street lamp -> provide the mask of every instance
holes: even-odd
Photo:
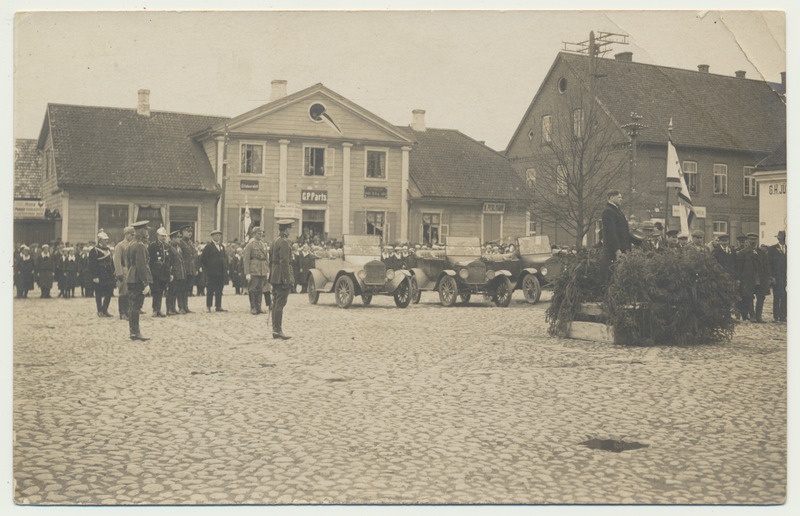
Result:
[[[630,203],[629,216],[633,215],[635,210],[635,197],[634,176],[636,159],[637,145],[637,138],[640,131],[649,127],[640,122],[643,117],[635,112],[630,112],[630,122],[621,126],[627,133],[630,139],[629,170],[629,181]]]

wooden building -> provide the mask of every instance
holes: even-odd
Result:
[[[37,150],[37,139],[17,139],[15,143],[14,166],[14,239],[15,247],[20,244],[50,243],[61,235],[55,231],[60,229],[60,224],[56,223],[60,216],[58,212],[47,209],[42,198],[41,189],[42,174],[41,157]]]

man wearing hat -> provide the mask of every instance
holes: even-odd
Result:
[[[214,302],[215,312],[225,312],[221,304],[224,286],[228,280],[228,258],[224,246],[221,242],[222,236],[222,231],[218,229],[214,229],[210,234],[212,241],[205,245],[202,251],[200,259],[206,278],[207,283],[206,290],[206,304],[207,312],[211,312],[212,301]]]
[[[715,259],[726,272],[731,279],[736,279],[735,254],[733,250],[730,246],[730,237],[726,234],[718,235],[718,243],[714,247],[712,251],[712,255]]]
[[[689,234],[685,233],[686,232],[682,232],[677,235],[678,241],[678,246],[682,248],[688,245],[689,241]]]
[[[190,225],[186,225],[181,228],[182,237],[180,243],[185,276],[184,287],[182,294],[183,298],[182,308],[185,313],[193,313],[188,307],[188,298],[191,294],[194,287],[196,272],[196,253],[193,240],[193,227]]]
[[[177,230],[170,233],[171,268],[170,275],[171,279],[167,291],[167,316],[186,313],[184,303],[186,298],[184,297],[185,285],[185,270],[184,261],[182,257],[181,234],[181,230]]]
[[[741,297],[739,309],[743,320],[751,320],[755,322],[762,322],[757,320],[754,305],[754,297],[761,284],[761,273],[760,269],[761,265],[757,250],[758,236],[756,233],[750,233],[746,235],[747,239],[746,247],[737,253],[736,257],[737,269],[737,275],[739,282],[739,289]]]
[[[119,319],[128,319],[129,315],[129,306],[126,281],[128,267],[126,262],[127,256],[127,249],[130,243],[134,238],[135,231],[133,226],[128,226],[123,229],[124,237],[114,248],[113,260],[117,284]]]
[[[148,221],[140,221],[133,224],[136,238],[127,245],[126,263],[128,268],[126,280],[129,300],[129,318],[130,340],[146,341],[150,339],[143,336],[140,331],[140,315],[145,296],[149,293],[151,284],[153,280],[149,266],[149,257],[147,243],[149,232]]]
[[[88,271],[94,286],[94,293],[98,317],[113,317],[109,314],[108,309],[115,285],[116,277],[114,259],[111,251],[108,246],[109,238],[107,234],[101,230],[97,237],[97,243],[88,254]]]
[[[149,245],[148,251],[150,267],[153,279],[152,288],[152,301],[153,317],[166,317],[166,315],[161,309],[163,296],[166,291],[171,280],[172,262],[172,251],[168,242],[168,234],[166,229],[162,225],[156,232],[157,240]]]
[[[28,298],[28,291],[32,290],[34,286],[34,261],[30,253],[30,249],[25,245],[21,245],[18,256],[15,259],[14,268],[15,274],[14,279],[17,290],[17,298]]]
[[[785,240],[786,236],[786,231],[780,230],[776,236],[778,243],[769,247],[769,257],[771,273],[773,284],[773,320],[776,322],[786,322],[787,312],[787,294],[786,290],[787,276],[787,249]]]
[[[243,269],[245,277],[250,304],[250,313],[254,315],[263,314],[261,297],[263,293],[267,306],[270,306],[270,299],[269,284],[267,280],[269,273],[269,258],[267,245],[263,240],[264,230],[260,226],[254,226],[252,231],[253,237],[246,245],[243,252]]]
[[[630,250],[631,246],[630,232],[628,222],[620,208],[623,198],[620,190],[609,190],[607,193],[607,204],[601,216],[602,224],[602,233],[603,253],[601,261],[601,267],[606,277],[603,279],[607,280],[610,276],[610,268],[617,258]]]
[[[691,244],[695,247],[700,250],[706,250],[707,248],[705,247],[704,240],[705,235],[703,231],[698,229],[699,230],[694,230],[691,234],[692,241]]]
[[[679,231],[674,229],[666,231],[666,247],[669,248],[675,249],[680,247],[680,244],[678,238]]]
[[[55,270],[55,265],[54,258],[51,253],[50,247],[47,243],[41,246],[41,255],[35,260],[36,280],[41,292],[40,298],[50,298],[50,291],[53,285]]]
[[[282,219],[277,221],[279,231],[279,235],[273,243],[270,250],[270,281],[274,297],[271,309],[272,313],[273,338],[285,340],[291,338],[282,332],[283,310],[288,299],[288,295],[294,281],[291,265],[291,246],[288,240],[288,235],[294,221],[290,219]]]

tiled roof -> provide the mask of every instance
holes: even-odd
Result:
[[[429,128],[425,131],[415,131],[407,127],[397,127],[416,143],[409,154],[409,172],[412,179],[425,197],[490,200],[526,200],[530,198],[525,182],[516,174],[507,158],[481,143],[456,130],[438,129]]]
[[[772,153],[759,162],[755,167],[760,170],[786,168],[787,164],[786,149],[786,141],[784,140]]]
[[[41,159],[37,150],[37,140],[33,139],[15,139],[15,145],[14,168],[14,199],[41,199],[41,188],[42,176]]]
[[[215,175],[202,146],[188,136],[226,119],[219,117],[152,111],[149,117],[138,115],[135,109],[129,109],[49,104],[44,130],[49,126],[53,138],[58,186],[88,186],[205,191],[217,191]]]
[[[742,78],[612,59],[600,58],[597,62],[596,96],[621,125],[630,121],[630,114],[633,110],[644,118],[640,121],[649,127],[640,133],[641,142],[665,143],[670,117],[674,124],[672,138],[676,145],[683,145],[755,152],[771,152],[786,136],[786,111],[784,102],[766,81]],[[590,57],[562,52],[558,56],[580,76],[588,77]]]

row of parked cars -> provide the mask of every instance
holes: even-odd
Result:
[[[483,295],[501,307],[509,306],[514,291],[521,290],[527,302],[533,304],[539,301],[543,289],[551,286],[555,278],[564,271],[559,256],[554,256],[547,235],[517,238],[516,252],[508,254],[482,255],[482,248],[478,237],[448,237],[444,250],[421,250],[416,255],[416,268],[391,270],[380,258],[381,244],[378,235],[344,235],[343,256],[339,258],[320,258],[302,280],[306,284],[310,302],[316,305],[322,293],[333,293],[338,306],[347,309],[358,295],[366,306],[376,294],[392,296],[397,307],[404,308],[419,302],[423,291],[436,291],[443,306],[453,306],[459,301],[467,304],[473,295]]]

